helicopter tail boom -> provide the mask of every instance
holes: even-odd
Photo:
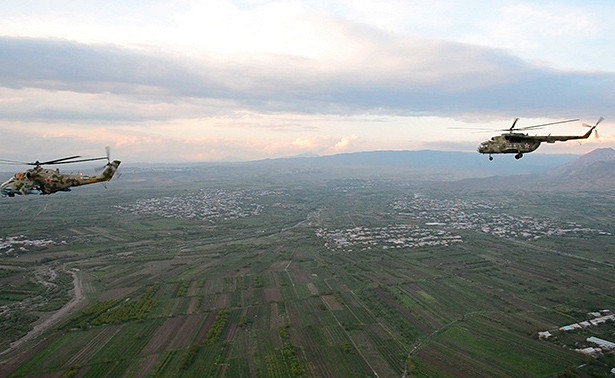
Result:
[[[66,183],[69,184],[69,187],[78,186],[97,183],[109,181],[112,179],[119,166],[122,161],[114,160],[106,165],[101,173],[95,176],[74,175],[71,177],[67,178]],[[56,189],[50,192],[54,192],[58,190]]]
[[[582,138],[585,139],[589,138],[589,137],[594,130],[596,129],[596,126],[592,126],[588,131],[586,134],[584,134]]]
[[[96,176],[92,179],[92,183],[95,182],[110,181],[114,175],[122,161],[116,160],[113,161],[108,163],[105,168],[101,174]]]

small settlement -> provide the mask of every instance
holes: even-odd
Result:
[[[615,322],[615,315],[610,310],[607,309],[588,313],[590,319],[575,323],[559,327],[557,330],[561,332],[571,332],[582,329],[599,326],[607,322]],[[578,352],[587,355],[595,357],[605,353],[615,352],[615,343],[607,340],[592,336],[587,338],[586,337],[587,347],[574,349]],[[538,332],[539,338],[542,339],[550,339],[553,335],[553,330],[549,331]]]

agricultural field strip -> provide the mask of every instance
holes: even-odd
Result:
[[[610,268],[615,268],[615,265],[604,261],[600,261],[583,256],[576,255],[571,253],[561,251],[550,248],[539,246],[522,240],[508,239],[509,242],[533,249],[540,252],[544,252],[551,253],[570,258],[586,262],[590,262],[594,264],[602,265],[606,266]]]
[[[285,272],[292,286],[295,297],[295,298],[299,298],[299,294],[298,294],[296,286],[293,280],[289,269],[293,261],[293,258],[295,253],[293,253],[288,263],[284,269]]]
[[[363,303],[353,290],[349,289],[348,291],[353,297],[358,304],[369,314],[379,327],[385,331],[403,350],[406,350],[407,348],[406,344],[399,340],[397,336],[386,326],[382,323],[380,319],[374,315],[372,311]]]
[[[440,328],[436,329],[428,335],[417,340],[412,348],[408,354],[408,358],[417,353],[421,349],[437,338],[437,336],[441,334],[449,328],[461,321],[460,319],[453,319],[453,320],[441,326]],[[464,314],[464,319],[471,318],[469,317],[484,315],[492,313],[508,313],[505,311],[479,310],[481,311],[475,311],[469,312]]]
[[[80,351],[76,353],[69,359],[65,362],[64,367],[70,367],[76,365],[86,364],[90,358],[101,349],[118,333],[123,330],[123,326],[117,326],[115,327],[103,327],[101,331],[86,344],[84,346]]]
[[[329,304],[325,299],[321,296],[322,301],[329,311],[335,320],[337,324],[344,333],[355,349],[359,354],[364,361],[369,367],[376,376],[379,376],[375,370],[351,336],[342,324]],[[325,279],[324,281],[331,291],[333,291],[333,289],[329,283]],[[343,304],[348,310],[352,313],[351,309],[347,305]],[[356,315],[352,315],[356,318]]]

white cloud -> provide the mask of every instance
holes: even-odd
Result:
[[[329,152],[334,153],[346,152],[350,149],[352,144],[359,139],[358,136],[353,134],[353,135],[341,138],[329,151]]]
[[[29,7],[0,3],[0,68],[0,112],[5,122],[0,124],[5,137],[0,143],[0,149],[16,154],[20,149],[10,144],[25,138],[29,151],[40,151],[43,143],[51,152],[71,150],[91,143],[96,151],[107,143],[132,160],[145,155],[166,160],[253,158],[385,148],[389,149],[420,148],[428,143],[475,143],[481,136],[441,132],[451,122],[478,123],[535,117],[551,118],[572,117],[614,119],[615,47],[608,38],[615,32],[608,19],[615,11],[596,3],[495,1],[491,2],[342,0],[326,2],[257,1],[168,1],[120,3],[104,10],[85,1],[78,10],[68,3],[31,2]],[[585,72],[581,69],[602,69],[603,73]],[[151,151],[163,145],[165,151]]]

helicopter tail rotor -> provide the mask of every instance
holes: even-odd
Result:
[[[597,126],[605,119],[602,117],[600,117],[598,121],[593,125],[590,125],[583,123],[583,126],[587,127],[591,129],[590,132],[593,131],[595,132],[595,136],[598,140],[599,136],[597,128]]]
[[[106,165],[95,168],[95,172],[98,173],[102,171],[106,168],[111,164],[110,157],[110,146],[106,146],[105,148],[107,164]],[[105,158],[101,158],[101,160],[103,159]]]

